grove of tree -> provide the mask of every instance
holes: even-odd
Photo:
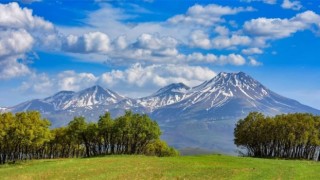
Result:
[[[254,112],[249,114],[246,118],[239,120],[236,125],[234,132],[235,137],[234,141],[237,146],[245,149],[244,153],[248,156],[259,157],[270,157],[294,159],[319,159],[320,135],[320,116],[316,116],[311,114],[307,114],[299,113],[278,115],[274,117],[267,117],[262,114],[257,112]]]
[[[10,112],[0,114],[0,164],[4,164],[7,162],[14,162],[20,160],[35,159],[54,158],[88,157],[101,155],[120,154],[141,154],[159,156],[173,156],[179,153],[173,148],[168,146],[164,141],[160,140],[161,131],[156,121],[151,120],[147,115],[136,114],[128,111],[122,116],[112,119],[108,112],[101,116],[97,123],[87,122],[84,117],[76,117],[65,127],[50,129],[50,121],[41,118],[41,113],[35,111],[23,112],[14,114]]]

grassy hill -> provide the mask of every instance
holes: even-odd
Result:
[[[320,179],[320,163],[310,161],[288,160],[278,160],[266,159],[248,158],[217,155],[203,155],[201,156],[192,156],[170,157],[160,158],[156,157],[136,156],[113,156],[92,158],[74,159],[35,160],[17,164],[0,166],[0,175],[1,179],[85,179]]]

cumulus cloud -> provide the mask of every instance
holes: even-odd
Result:
[[[178,43],[177,40],[171,37],[160,37],[149,34],[144,33],[138,37],[137,41],[135,44],[140,48],[148,49],[157,50],[168,48],[174,48],[176,47]]]
[[[181,65],[177,66],[173,64],[170,64],[143,66],[140,64],[135,64],[125,70],[114,70],[110,72],[105,73],[100,76],[100,83],[108,87],[112,87],[117,90],[120,90],[125,87],[131,89],[135,87],[140,89],[142,91],[147,91],[148,89],[153,91],[157,88],[162,87],[171,83],[182,82],[190,86],[194,86],[199,84],[204,81],[212,78],[217,74],[209,69],[205,67],[195,66]],[[129,92],[123,92],[127,94]]]
[[[62,45],[62,51],[69,52],[73,53],[74,56],[81,59],[94,59],[101,62],[110,63],[117,65],[125,65],[132,64],[138,62],[152,63],[157,62],[161,62],[166,63],[169,59],[179,60],[175,57],[180,56],[177,46],[180,44],[176,39],[168,36],[160,36],[157,34],[150,34],[144,33],[139,36],[135,41],[130,41],[124,36],[120,36],[112,40],[111,41],[108,35],[100,32],[96,32],[94,33],[89,33],[79,36],[71,35],[67,36]],[[79,56],[76,54],[82,54]]]
[[[250,45],[252,41],[248,36],[238,35],[234,34],[228,37],[229,31],[228,34],[225,30],[221,30],[224,32],[220,32],[218,33],[223,34],[211,39],[210,40],[209,35],[204,32],[200,30],[199,30],[192,32],[190,39],[190,45],[192,46],[201,48],[206,49],[230,49],[234,48],[238,46],[245,46]]]
[[[281,7],[285,9],[300,10],[302,7],[301,3],[299,2],[301,1],[295,0],[292,1],[288,0],[284,0],[282,4],[281,3]]]
[[[39,44],[43,47],[52,42],[55,38],[55,30],[52,24],[39,17],[33,15],[32,10],[25,8],[20,8],[17,3],[11,3],[7,4],[0,4],[0,79],[8,79],[29,74],[31,71],[26,64],[25,61],[27,58],[26,53],[31,52],[33,48]]]
[[[204,63],[203,62],[212,64],[223,65],[229,64],[238,66],[243,65],[247,62],[246,61],[244,57],[240,55],[232,53],[233,54],[225,55],[220,55],[218,56],[210,53],[205,55],[201,53],[193,53],[191,54],[190,54],[186,57],[187,61],[194,63],[200,62]]]
[[[254,66],[261,66],[262,64],[262,63],[258,61],[254,58],[253,57],[249,57],[249,65]]]
[[[23,60],[21,56],[9,56],[11,57],[7,57],[0,60],[0,80],[3,79],[8,79],[12,78],[26,75],[31,73],[31,71],[26,64],[22,62]]]
[[[204,32],[200,30],[197,30],[193,32],[190,37],[190,45],[196,47],[198,47],[206,49],[210,49],[211,47],[211,42],[209,38],[208,34],[207,34]]]
[[[34,72],[30,73],[30,76],[25,81],[24,80],[19,88],[19,90],[22,92],[30,94],[34,94],[35,93],[45,95],[52,95],[52,94],[62,90],[77,91],[87,88],[94,85],[98,82],[99,77],[97,77],[91,73],[88,73],[84,72],[78,73],[72,70],[67,70],[69,71],[63,71],[55,75],[51,76],[45,73],[40,73],[38,74]]]
[[[97,82],[98,78],[93,75],[92,73],[75,73],[77,72],[70,70],[72,71],[65,71],[61,73],[59,73],[57,77],[57,81],[58,89],[63,90],[69,90],[76,91],[89,87],[93,85]]]
[[[216,33],[222,36],[226,36],[230,34],[228,33],[230,33],[228,28],[224,26],[216,26],[214,30]]]
[[[258,54],[262,54],[263,52],[264,51],[259,48],[254,47],[254,48],[243,49],[241,52],[246,55]]]
[[[0,57],[2,57],[15,56],[20,55],[30,50],[31,50],[34,41],[32,37],[27,31],[23,29],[19,29],[15,30],[9,29],[11,30],[2,30],[0,34]]]
[[[249,11],[253,11],[254,9],[250,7],[245,8],[241,7],[231,8],[233,7],[226,6],[222,6],[214,4],[211,4],[204,6],[197,4],[188,9],[186,13],[187,14],[183,14],[177,15],[169,19],[168,20],[169,23],[176,24],[190,24],[195,25],[210,26],[218,22],[219,22],[223,21],[222,16],[230,15],[234,15],[241,12]]]
[[[111,48],[110,40],[109,36],[103,33],[99,32],[89,32],[91,33],[87,33],[80,36],[72,35],[67,36],[63,44],[62,43],[62,48],[64,51],[76,53],[104,53],[108,52]]]
[[[244,31],[249,34],[252,35],[265,38],[268,39],[278,39],[288,37],[297,32],[316,27],[318,30],[320,27],[320,16],[312,11],[305,11],[305,12],[297,14],[297,15],[289,19],[271,18],[263,18],[253,19],[244,23]]]
[[[28,51],[30,51],[33,45],[34,40],[30,34],[26,30],[22,29],[10,29],[6,30],[0,30],[0,79],[9,79],[15,77],[22,76],[30,73],[29,69],[24,62],[25,57],[24,54]]]
[[[52,91],[53,89],[57,90],[54,88],[55,84],[54,83],[47,74],[43,73],[40,74],[32,73],[29,77],[28,81],[23,81],[19,89],[19,90],[25,92],[33,93],[35,92],[39,94],[53,93]]]
[[[231,37],[223,36],[219,36],[213,39],[212,40],[212,47],[217,49],[232,48],[238,46],[242,46],[249,45],[251,43],[251,39],[247,36],[237,35],[232,35]]]
[[[109,72],[106,72],[96,76],[91,73],[78,73],[74,71],[64,71],[52,77],[45,74],[37,74],[33,73],[30,77],[28,81],[23,82],[19,90],[26,92],[32,92],[41,93],[49,95],[56,92],[58,90],[65,90],[78,91],[96,84],[99,84],[106,88],[111,88],[111,89],[126,95],[133,96],[137,96],[137,94],[132,94],[131,90],[134,88],[139,88],[139,92],[142,92],[138,96],[146,95],[146,93],[151,93],[159,88],[172,83],[182,82],[190,86],[194,86],[199,84],[206,80],[213,78],[216,74],[215,72],[205,67],[184,65],[178,66],[171,64],[154,65],[144,66],[138,63],[123,70],[116,69]]]
[[[32,10],[31,10],[27,8],[21,8],[17,3],[13,2],[14,3],[4,4],[0,4],[0,27],[18,28],[35,29],[52,30],[53,28],[53,24],[44,20],[43,18],[36,16],[34,16]]]

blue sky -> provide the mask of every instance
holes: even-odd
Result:
[[[70,90],[77,91],[98,84],[130,97],[139,97],[151,94],[158,89],[171,83],[180,82],[193,86],[212,78],[221,71],[232,72],[244,71],[272,90],[284,96],[295,99],[303,103],[320,109],[320,6],[320,2],[309,0],[304,1],[292,0],[184,0],[138,0],[130,1],[120,0],[116,1],[110,0],[26,0],[14,1],[0,0],[0,107],[7,107],[30,99],[47,97],[61,90]]]

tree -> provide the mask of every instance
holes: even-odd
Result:
[[[113,132],[114,121],[111,118],[111,116],[109,112],[106,112],[104,115],[99,117],[98,123],[98,127],[99,135],[103,142],[103,148],[102,152],[105,154],[108,154],[110,150],[110,146],[112,142]]]
[[[144,149],[144,154],[148,155],[161,157],[170,156],[178,156],[179,154],[180,153],[173,148],[168,146],[167,143],[158,139],[148,144],[147,145]]]
[[[167,146],[167,144],[159,139],[161,133],[158,124],[146,115],[135,114],[129,110],[125,114],[113,120],[108,112],[100,117],[97,123],[92,122],[87,123],[84,117],[75,117],[69,123],[67,127],[61,127],[49,130],[50,123],[47,119],[42,119],[40,112],[31,111],[29,112],[22,112],[14,114],[10,113],[0,113],[0,165],[9,161],[14,162],[17,160],[52,158],[86,157],[110,154],[145,154],[163,156],[167,156],[176,154],[175,150]]]
[[[320,144],[320,130],[319,126],[320,122],[320,117],[309,114],[305,114],[299,113],[278,115],[274,117],[265,117],[260,113],[255,112],[249,114],[245,119],[239,120],[236,125],[234,133],[235,137],[234,141],[237,146],[245,149],[247,155],[257,157],[268,157],[291,158],[313,159],[318,157],[318,147]]]
[[[88,140],[86,136],[87,123],[86,122],[84,117],[76,117],[71,121],[69,122],[68,126],[68,130],[71,136],[76,142],[78,145],[79,147],[82,143],[83,144],[85,145],[86,155],[88,158],[90,155],[90,145]]]

